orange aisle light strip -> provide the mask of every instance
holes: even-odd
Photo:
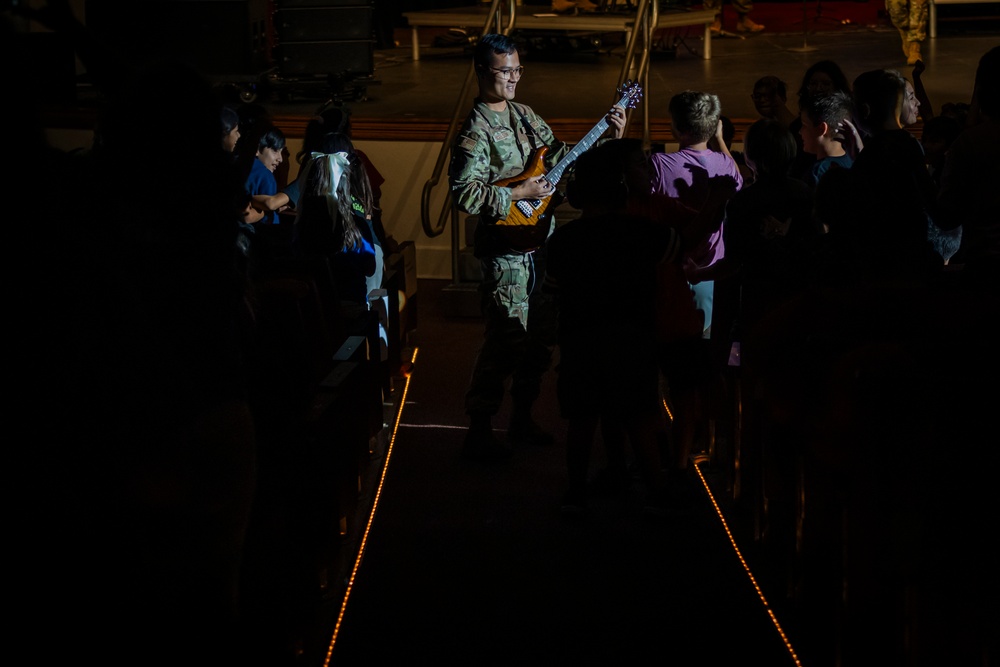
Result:
[[[729,527],[724,515],[713,494],[708,483],[701,470],[699,461],[695,461],[694,468],[704,488],[732,546],[735,553],[747,574],[754,588],[763,604],[764,608],[778,632],[796,666],[801,667],[801,663],[791,643],[758,584],[749,566],[741,552]]]
[[[365,552],[367,541],[378,506],[392,454],[397,432],[405,405],[410,382],[412,378],[412,372],[408,372],[406,376],[398,411],[393,425],[379,481],[353,567],[343,597],[335,626],[328,647],[324,662],[324,667],[329,667],[353,585]],[[410,361],[411,367],[415,364],[419,348],[414,348]]]

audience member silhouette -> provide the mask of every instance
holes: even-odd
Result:
[[[850,84],[846,76],[840,67],[835,61],[825,59],[816,62],[809,66],[804,73],[799,87],[796,93],[798,110],[801,111],[802,103],[806,96],[836,91],[840,91],[850,96],[852,93]],[[793,113],[794,117],[788,125],[798,145],[798,152],[796,160],[793,164],[790,173],[793,177],[806,178],[816,158],[813,154],[808,153],[803,150],[802,141],[799,131],[801,126],[801,116]]]
[[[903,126],[903,115],[912,104],[907,102],[906,80],[896,70],[872,70],[859,76],[853,84],[855,108],[865,144],[841,184],[839,210],[829,231],[850,272],[859,280],[926,279],[943,267],[943,259],[933,251],[928,239],[928,224],[934,224],[934,187],[924,163],[924,156],[920,144]],[[824,195],[822,203],[832,201]],[[828,222],[825,211],[819,214]]]
[[[927,168],[936,189],[940,189],[941,173],[943,169],[947,153],[951,145],[963,129],[955,118],[943,115],[933,117],[924,121],[921,132],[920,142],[924,151]],[[962,225],[948,230],[940,229],[937,224],[929,226],[928,234],[935,251],[942,256],[944,262],[947,266],[961,245]]]
[[[845,120],[849,121],[853,114],[853,102],[850,96],[840,90],[827,93],[819,93],[805,96],[800,103],[800,114],[799,135],[803,152],[817,157],[804,181],[814,188],[826,172],[832,168],[851,168],[854,159],[846,152],[841,128]]]
[[[768,505],[771,546],[794,536],[794,468],[796,439],[783,429],[773,427],[764,435],[757,430],[761,422],[758,379],[755,375],[760,352],[755,338],[758,325],[810,290],[817,282],[816,269],[822,233],[812,214],[813,200],[810,186],[788,174],[796,153],[795,140],[785,125],[775,120],[760,119],[749,127],[744,138],[744,150],[748,163],[755,172],[755,181],[735,194],[727,205],[725,231],[726,255],[708,271],[714,272],[717,303],[713,338],[722,338],[716,349],[727,354],[725,359],[716,358],[716,363],[729,363],[741,385],[740,441],[748,457],[763,465],[768,472],[763,478]],[[792,550],[779,549],[768,552],[770,564],[782,563]],[[727,309],[721,304],[735,304]]]
[[[376,240],[368,218],[372,204],[371,190],[361,161],[351,150],[350,142],[343,134],[332,133],[326,136],[306,164],[301,175],[302,193],[296,215],[292,249],[302,257],[328,257],[334,272],[343,309],[349,318],[357,318],[368,309],[368,280],[377,270]]]
[[[941,115],[925,121],[922,126],[920,140],[923,149],[928,170],[935,185],[940,186],[941,172],[944,166],[947,153],[951,145],[963,130],[958,120],[951,116]]]
[[[811,275],[814,254],[821,232],[812,217],[813,198],[809,186],[788,175],[795,156],[795,142],[785,125],[776,120],[760,119],[748,128],[743,142],[748,163],[755,172],[755,181],[735,194],[727,205],[725,231],[726,255],[707,270],[716,281],[716,292],[726,289],[734,292],[734,300],[739,304],[738,315],[719,335],[726,336],[749,327],[765,313],[779,306],[815,280]]]
[[[770,75],[759,78],[755,83],[751,96],[755,109],[762,118],[774,119],[789,124],[795,119],[795,114],[787,107],[787,85],[778,77]]]
[[[257,142],[255,157],[245,184],[247,192],[253,197],[262,195],[268,197],[276,195],[278,191],[278,184],[274,173],[283,160],[283,154],[286,142],[284,132],[276,126],[272,125],[261,132]],[[278,224],[277,212],[273,210],[264,210],[258,224]]]
[[[275,196],[255,196],[255,205],[266,211],[287,212],[292,216],[301,196],[300,177],[305,164],[327,135],[340,134],[351,140],[350,111],[344,105],[327,103],[317,111],[316,115],[310,118],[306,125],[301,149],[296,154],[295,159],[299,166],[296,177],[287,183]],[[392,237],[385,232],[381,217],[381,186],[384,182],[384,178],[367,155],[356,147],[350,151],[359,157],[365,169],[372,195],[371,212],[371,221],[377,237],[382,245],[393,252],[398,249],[398,245]]]
[[[37,227],[45,233],[45,273],[33,298],[48,349],[33,372],[49,385],[35,396],[52,396],[51,378],[58,377],[68,397],[33,419],[38,462],[44,462],[44,479],[34,479],[32,513],[38,529],[23,544],[35,554],[29,570],[31,596],[44,608],[21,608],[45,633],[45,637],[22,636],[49,652],[110,665],[240,664],[239,575],[255,477],[255,432],[246,397],[240,330],[243,287],[235,256],[236,223],[231,213],[234,180],[219,141],[219,110],[209,81],[186,65],[170,61],[138,63],[105,55],[83,58],[95,81],[118,81],[101,89],[104,99],[92,151],[74,156],[55,156],[34,134],[36,154],[24,158],[45,161],[45,170],[29,172],[50,174],[45,196],[31,197]],[[85,57],[100,48],[64,2],[52,1],[31,17],[85,45]],[[69,586],[92,607],[54,630],[51,605]],[[152,159],[138,159],[135,142],[152,127],[171,128],[171,148]],[[184,173],[188,208],[163,205],[163,184],[174,182]],[[162,102],[165,88],[184,100],[184,113]],[[77,576],[61,577],[70,563]]]
[[[840,91],[851,94],[851,86],[848,78],[841,68],[835,61],[824,59],[811,64],[804,73],[799,87],[796,94],[799,100],[810,94],[825,93]]]
[[[976,275],[993,276],[992,285],[1000,284],[996,279],[998,262],[1000,255],[1000,225],[997,221],[996,211],[1000,205],[1000,188],[995,187],[1000,180],[996,158],[1000,147],[1000,47],[995,47],[982,56],[977,67],[968,126],[951,144],[941,174],[938,198],[939,208],[936,220],[944,230],[962,226],[962,239],[960,248],[952,260],[975,270]],[[991,283],[986,279],[984,286]]]
[[[624,181],[628,195],[625,213],[650,220],[657,224],[667,224],[675,230],[683,247],[693,247],[700,244],[717,229],[724,215],[725,204],[734,192],[735,182],[732,178],[716,178],[707,183],[708,196],[701,210],[692,209],[674,197],[650,192],[651,169],[648,157],[638,139],[622,139],[616,142],[614,156],[624,171]],[[686,380],[682,372],[697,375],[703,369],[690,362],[692,346],[701,346],[704,327],[704,313],[696,307],[693,293],[679,262],[663,261],[656,265],[653,306],[656,358],[661,367],[671,367],[674,384],[679,388]],[[632,487],[626,449],[627,435],[622,425],[609,420],[601,420],[601,433],[607,458],[607,466],[596,474],[589,487],[594,495],[623,493]],[[671,437],[667,422],[662,422],[659,435],[661,460],[676,500],[683,502],[688,485],[687,470],[690,453],[690,442],[682,438]]]
[[[698,91],[685,91],[674,96],[669,103],[673,131],[679,142],[679,150],[671,153],[656,153],[651,156],[653,175],[652,193],[676,197],[694,210],[701,210],[714,194],[709,183],[720,177],[732,179],[738,188],[742,186],[742,177],[722,138],[721,107],[716,95]],[[704,314],[703,342],[691,342],[688,354],[669,357],[682,362],[679,367],[668,361],[664,371],[672,400],[676,402],[674,429],[683,450],[692,451],[700,428],[704,436],[715,407],[710,397],[717,393],[719,386],[712,362],[711,334],[713,318],[714,283],[709,279],[701,280],[694,276],[724,257],[723,221],[700,243],[685,249],[684,262],[698,307]],[[722,153],[709,149],[709,141],[714,138]],[[703,364],[701,371],[691,372],[692,364]]]
[[[224,105],[220,107],[221,143],[223,150],[229,153],[235,153],[237,144],[240,138],[239,120],[239,115],[233,108]]]
[[[675,261],[680,253],[680,236],[667,224],[625,214],[628,197],[625,169],[632,148],[627,140],[610,140],[579,157],[568,190],[569,203],[582,211],[581,217],[556,229],[548,240],[544,291],[553,295],[558,309],[558,342],[560,353],[557,389],[561,414],[568,421],[567,444],[568,491],[563,502],[563,512],[585,512],[591,450],[598,425],[603,421],[626,432],[647,491],[646,505],[651,511],[667,509],[666,482],[659,455],[657,434],[662,431],[663,414],[658,391],[658,377],[654,354],[654,321],[652,304],[656,265],[661,261]],[[605,317],[595,311],[595,303],[616,303],[616,317]],[[602,260],[615,245],[613,253],[630,259],[613,266]],[[622,341],[611,354],[594,354],[611,341]]]

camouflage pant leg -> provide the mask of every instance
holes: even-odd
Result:
[[[542,375],[549,369],[556,338],[556,310],[552,297],[542,293],[540,289],[535,289],[531,295],[527,330],[528,334],[520,361],[513,375],[510,390],[511,397],[515,406],[530,408],[540,393]]]
[[[886,9],[892,23],[900,32],[903,40],[907,42],[914,41],[921,42],[925,40],[929,13],[928,0],[886,0]]]
[[[466,410],[468,414],[496,414],[502,402],[507,378],[513,375],[511,394],[519,400],[534,400],[538,393],[541,377],[548,364],[548,355],[539,351],[540,345],[529,334],[529,299],[534,279],[530,255],[507,255],[482,260],[483,281],[480,287],[482,298],[482,310],[486,325],[483,345],[479,353],[466,396]]]

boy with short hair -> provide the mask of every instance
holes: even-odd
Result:
[[[845,168],[850,168],[854,162],[845,149],[841,137],[841,128],[844,120],[849,120],[853,112],[853,103],[849,95],[842,91],[832,91],[824,93],[805,96],[800,104],[800,115],[801,125],[799,132],[802,139],[804,151],[816,155],[817,159],[804,180],[815,188],[821,177],[834,165]]]

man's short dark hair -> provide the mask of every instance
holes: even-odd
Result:
[[[496,33],[491,33],[481,37],[476,45],[474,53],[474,64],[477,71],[482,72],[488,71],[491,65],[493,55],[505,55],[512,54],[517,52],[517,47],[515,41],[507,35]]]

